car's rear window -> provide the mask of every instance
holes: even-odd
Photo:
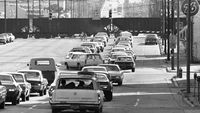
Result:
[[[37,72],[27,72],[25,71],[23,72],[23,71],[19,73],[25,73],[25,77],[27,81],[40,81],[41,79],[40,74]]]
[[[18,74],[12,74],[12,75],[14,78],[16,82],[24,82],[24,79],[22,75]]]
[[[59,89],[94,89],[93,85],[93,81],[90,79],[75,78],[61,78],[63,79],[59,79],[57,87]]]
[[[0,75],[0,80],[3,86],[5,84],[11,84],[9,83],[13,82],[10,76],[2,75]]]
[[[103,68],[86,68],[84,69],[83,70],[83,71],[88,72],[101,71],[107,71]]]
[[[107,65],[103,65],[103,67],[106,67],[107,71],[120,71],[118,67],[116,66]]]

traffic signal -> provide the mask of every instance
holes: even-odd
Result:
[[[110,8],[109,13],[109,18],[112,18],[112,10]]]

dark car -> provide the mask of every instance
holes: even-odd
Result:
[[[136,67],[135,61],[132,56],[121,56],[117,57],[117,58],[115,62],[115,64],[118,64],[121,69],[124,70],[131,69],[133,73],[134,71],[135,73],[135,65]]]
[[[146,35],[145,41],[145,45],[152,44],[156,44],[157,46],[158,42],[158,37],[155,36],[157,35],[152,35],[154,34],[150,35]]]
[[[22,90],[21,97],[23,102],[24,101],[29,100],[31,87],[31,84],[26,81],[25,76],[23,73],[11,72],[7,72],[7,73],[12,75],[16,82],[21,86]]]
[[[111,101],[113,98],[113,87],[112,83],[108,78],[106,74],[98,72],[94,72],[97,74],[96,79],[97,77],[97,81],[100,85],[101,90],[103,90],[105,97],[106,100]]]
[[[31,93],[39,93],[40,96],[46,95],[47,87],[46,81],[43,76],[41,71],[39,70],[20,70],[17,72],[22,73],[26,74],[25,75],[25,77],[28,83],[29,82],[31,85]]]
[[[4,109],[5,108],[5,104],[7,92],[6,87],[2,85],[1,80],[0,83],[0,109]]]
[[[12,105],[15,105],[20,103],[20,100],[22,89],[20,86],[15,80],[12,76],[12,75],[4,73],[1,73],[0,76],[0,80],[2,85],[6,87],[7,91],[6,102],[12,102]]]

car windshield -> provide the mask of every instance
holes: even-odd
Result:
[[[12,74],[14,78],[16,81],[17,82],[24,82],[23,76],[19,74]]]
[[[120,61],[124,61],[124,62],[128,61],[132,61],[133,60],[129,57],[118,57],[117,60]]]
[[[25,73],[26,80],[29,81],[40,81],[41,79],[41,78],[38,72],[19,72],[21,73]]]
[[[97,76],[97,81],[109,81],[106,75],[102,74],[97,74],[96,78]]]
[[[93,81],[90,79],[76,78],[61,78],[63,79],[59,79],[57,88],[60,89],[94,89],[93,85]]]
[[[86,52],[82,49],[73,49],[69,52]]]
[[[9,76],[4,75],[0,75],[0,80],[3,86],[5,84],[10,84],[12,81],[11,77]]]
[[[112,49],[112,52],[125,51],[124,49]]]
[[[94,45],[86,44],[88,45],[84,44],[80,46],[92,48],[93,46]]]

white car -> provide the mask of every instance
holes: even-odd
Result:
[[[80,110],[81,113],[86,111],[87,110],[95,111],[95,113],[101,113],[103,109],[103,103],[104,95],[102,90],[100,90],[100,87],[98,83],[97,85],[97,79],[93,76],[90,75],[86,76],[85,75],[83,76],[77,74],[77,76],[75,75],[67,75],[69,76],[63,75],[59,75],[57,81],[56,81],[54,90],[51,92],[50,93],[49,98],[49,102],[51,106],[52,112],[52,113],[56,113],[62,110],[66,110],[70,109],[75,110]]]

